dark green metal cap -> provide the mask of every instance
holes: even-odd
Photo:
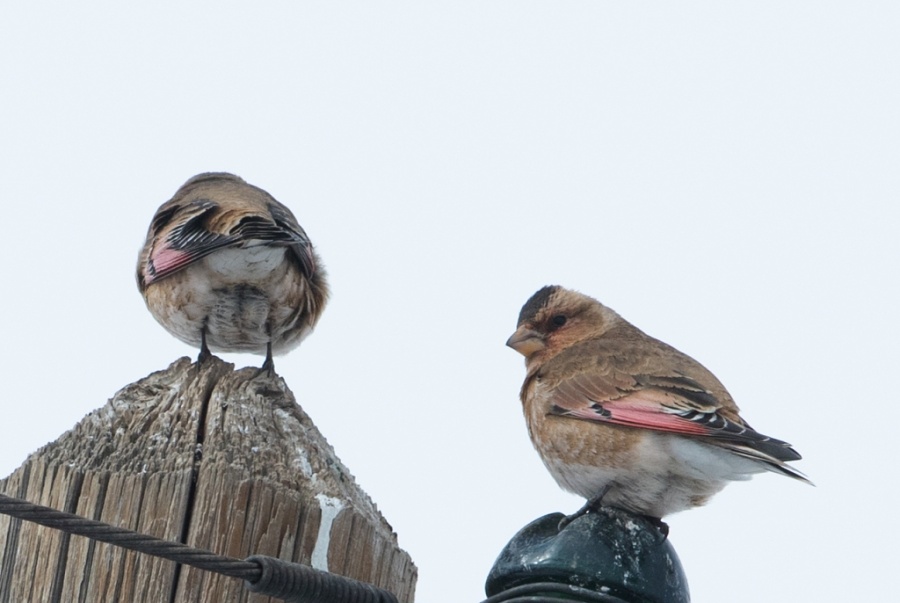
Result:
[[[686,577],[672,545],[658,527],[644,518],[612,507],[602,507],[577,518],[560,530],[560,522],[565,516],[559,513],[547,515],[534,521],[517,533],[500,554],[487,579],[485,590],[489,597],[526,584],[547,583],[567,584],[631,603],[689,603],[690,599]],[[579,598],[575,595],[565,599],[591,601],[597,598]]]

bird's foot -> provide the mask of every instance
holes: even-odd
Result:
[[[264,363],[258,370],[254,378],[264,377],[269,379],[277,377],[277,373],[275,371],[273,363]]]
[[[201,365],[206,362],[213,357],[213,355],[208,348],[204,346],[201,350],[197,358],[197,365]]]
[[[559,531],[561,531],[567,526],[575,520],[589,513],[596,513],[602,505],[602,500],[610,488],[610,485],[606,485],[601,491],[601,492],[590,499],[577,511],[573,514],[563,517],[560,521],[558,527]]]
[[[660,518],[647,515],[642,516],[645,520],[656,528],[662,535],[664,540],[668,538],[669,530],[669,525]]]

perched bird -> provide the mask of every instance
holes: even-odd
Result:
[[[549,471],[562,488],[599,503],[658,519],[675,512],[702,505],[730,480],[743,480],[766,469],[808,482],[804,475],[785,463],[802,458],[788,443],[756,433],[741,417],[735,402],[715,376],[697,361],[668,345],[649,336],[591,297],[553,285],[538,290],[521,309],[517,329],[506,344],[525,356],[527,375],[520,393],[530,438]]]
[[[155,319],[177,338],[200,349],[199,363],[210,357],[210,351],[247,352],[267,355],[262,368],[274,374],[273,354],[283,354],[297,346],[312,329],[320,317],[328,297],[326,278],[321,262],[308,237],[290,210],[266,192],[229,173],[204,173],[189,179],[155,214],[139,257],[137,272],[138,287]]]

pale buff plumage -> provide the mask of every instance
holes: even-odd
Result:
[[[784,463],[801,458],[788,444],[753,431],[740,416],[738,407],[719,380],[694,359],[649,336],[594,299],[560,287],[544,287],[522,307],[517,330],[507,343],[526,357],[527,376],[520,393],[530,437],[549,471],[563,488],[590,499],[602,494],[602,503],[657,518],[704,503],[730,480],[748,479],[752,474],[769,470],[807,481],[801,473]]]
[[[201,360],[212,351],[266,354],[265,368],[273,369],[271,355],[285,353],[296,347],[315,326],[327,301],[328,291],[322,264],[309,239],[290,210],[264,191],[229,173],[206,173],[191,178],[155,214],[139,257],[137,272],[138,286],[153,316],[175,337],[201,349]]]

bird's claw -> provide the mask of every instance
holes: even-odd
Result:
[[[660,518],[646,515],[642,517],[649,523],[655,527],[662,535],[664,540],[668,539],[669,531],[669,525]]]
[[[573,514],[564,517],[560,520],[558,528],[561,532],[564,528],[577,519],[589,513],[596,513],[602,505],[602,500],[610,488],[612,486],[608,485],[601,490],[601,492],[590,499],[577,511]]]
[[[197,365],[202,364],[206,362],[211,359],[213,355],[208,348],[205,347],[201,349],[200,353],[197,358]]]

